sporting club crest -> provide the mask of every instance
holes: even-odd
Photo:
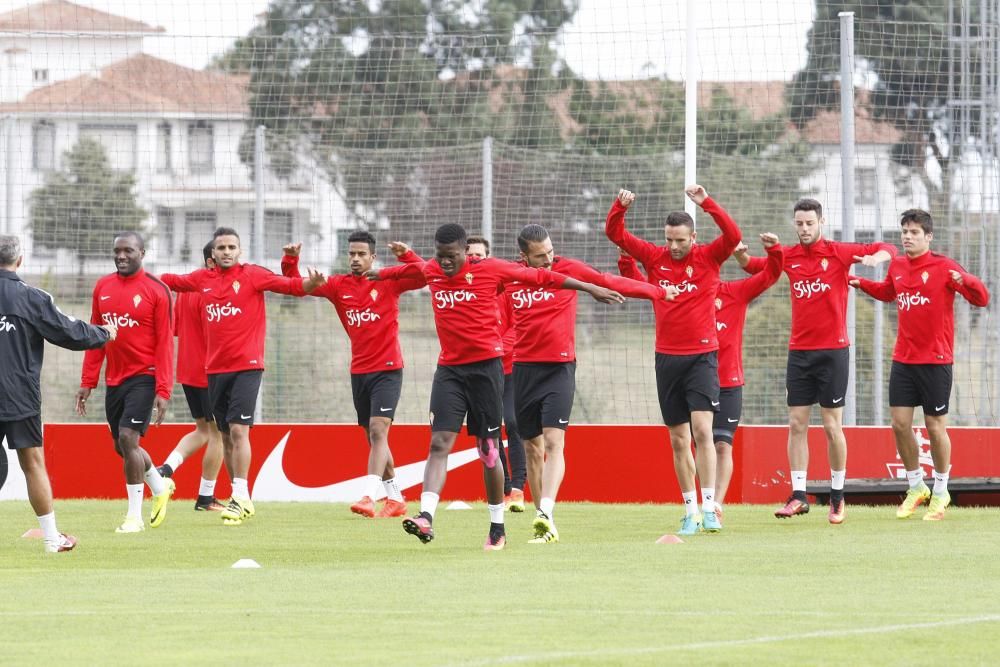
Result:
[[[828,267],[829,263],[827,259],[823,258],[820,262],[821,268],[825,271]]]
[[[239,281],[233,281],[232,286],[234,292],[238,294],[240,290],[240,285]]]
[[[142,300],[141,296],[137,294],[133,297],[133,301],[134,307],[138,307]]]
[[[693,273],[693,267],[689,266],[684,270],[689,279],[690,278],[692,277]]]
[[[926,284],[929,278],[929,272],[925,270],[921,274],[921,278],[924,284]]]
[[[465,279],[467,283],[471,285],[474,277],[472,273],[471,272],[466,274],[465,275]]]
[[[722,308],[722,301],[720,298],[716,298],[715,301],[715,306],[718,311]]]
[[[373,301],[377,300],[379,293],[377,289],[372,289],[370,292],[370,296]]]

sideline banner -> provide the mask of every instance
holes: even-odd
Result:
[[[254,500],[352,502],[360,496],[369,452],[361,427],[352,424],[263,424],[252,428],[253,461],[249,479]],[[562,501],[677,503],[681,497],[674,475],[667,429],[661,426],[577,425],[568,431],[566,451],[567,475],[559,494]],[[121,460],[114,452],[108,427],[103,424],[47,424],[44,429],[46,458],[56,498],[123,498],[124,492]],[[776,426],[740,426],[734,444],[734,475],[726,502],[780,503],[790,492],[786,455],[787,427]],[[849,478],[902,478],[903,470],[895,451],[891,430],[886,427],[847,427]],[[1000,477],[1000,428],[951,428],[954,477]],[[398,479],[407,499],[418,499],[430,434],[428,425],[394,424],[390,438]],[[482,474],[472,437],[462,434],[449,458],[449,472],[442,499],[478,500],[483,498]],[[190,425],[170,424],[150,428],[142,443],[157,465],[162,462],[183,435],[191,431]],[[829,472],[823,428],[810,428],[809,479],[828,479]],[[201,471],[200,452],[176,471],[177,498],[195,498]],[[0,490],[0,498],[27,498],[14,452],[6,451],[10,463],[7,481]],[[925,430],[915,429],[921,449],[921,463],[928,475],[932,466]],[[226,499],[231,491],[224,467],[220,474],[217,496]],[[639,485],[629,482],[638,476],[656,483]]]

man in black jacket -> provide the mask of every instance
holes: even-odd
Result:
[[[72,550],[76,544],[76,538],[58,532],[53,508],[51,487],[45,466],[42,439],[40,378],[44,341],[72,350],[82,350],[100,347],[116,337],[117,330],[114,325],[96,326],[63,314],[55,305],[50,295],[23,282],[15,272],[23,260],[19,239],[14,236],[0,235],[0,444],[5,437],[8,448],[16,451],[25,477],[29,501],[36,514],[43,533],[46,551],[52,553]]]

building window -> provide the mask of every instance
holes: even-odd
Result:
[[[876,170],[871,168],[858,168],[855,172],[855,205],[870,205],[876,203],[877,185],[877,181]]]
[[[175,251],[175,235],[174,212],[171,208],[160,207],[156,209],[157,233],[160,243],[162,259],[169,261],[173,259]]]
[[[136,151],[137,143],[137,127],[133,125],[88,125],[79,126],[79,139],[88,138],[96,141],[104,147],[111,167],[118,171],[132,171],[136,169],[137,157]]]
[[[214,148],[213,125],[204,121],[200,121],[188,125],[188,156],[189,168],[192,173],[211,173],[214,168]]]
[[[281,255],[283,246],[295,241],[295,218],[294,211],[288,210],[266,210],[264,217],[264,246],[263,250],[265,258]],[[254,212],[251,211],[249,216],[250,228],[250,251],[255,247],[256,229],[254,223]]]
[[[51,122],[45,121],[39,121],[33,125],[33,146],[32,165],[35,170],[47,171],[55,168],[55,127]]]
[[[217,220],[217,213],[213,211],[187,211],[184,216],[185,232],[184,240],[180,252],[180,259],[184,262],[194,261],[198,263],[203,246],[210,241],[214,232],[218,225]]]
[[[172,149],[172,129],[170,124],[165,122],[157,125],[156,168],[158,172],[172,172],[172,157],[171,153]]]
[[[33,79],[34,83],[39,84],[44,84],[48,82],[49,78],[49,69],[33,69]]]

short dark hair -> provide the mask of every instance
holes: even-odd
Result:
[[[467,244],[467,233],[465,229],[462,225],[455,223],[447,223],[438,227],[435,233],[434,239],[437,244],[447,244],[458,243],[464,246]]]
[[[349,243],[368,243],[370,252],[373,254],[375,253],[376,239],[374,235],[367,231],[363,230],[358,230],[353,232],[348,236],[347,241]]]
[[[925,234],[933,233],[933,220],[931,214],[923,209],[914,208],[904,211],[901,215],[901,219],[900,223],[901,227],[909,223],[914,223],[919,225]]]
[[[685,226],[693,230],[694,228],[694,222],[691,216],[685,212],[681,211],[675,211],[668,214],[665,224],[671,227]]]
[[[214,240],[209,242],[204,246],[203,251],[203,258],[205,262],[213,258],[213,254]]]
[[[474,244],[480,244],[484,245],[486,252],[487,256],[490,255],[490,242],[483,236],[477,235],[467,236],[467,246]]]
[[[213,234],[213,241],[218,238],[222,236],[235,236],[239,241],[240,237],[239,234],[234,228],[228,227],[218,227]]]
[[[530,224],[523,227],[519,233],[517,239],[519,249],[523,252],[527,252],[531,243],[543,241],[550,236],[546,228],[537,224]]]
[[[818,200],[811,198],[801,198],[793,205],[793,213],[799,211],[815,211],[818,219],[823,217],[823,211],[822,206]]]
[[[115,235],[115,239],[122,238],[134,238],[139,250],[144,250],[144,240],[140,233],[136,231],[129,230],[120,232]]]

